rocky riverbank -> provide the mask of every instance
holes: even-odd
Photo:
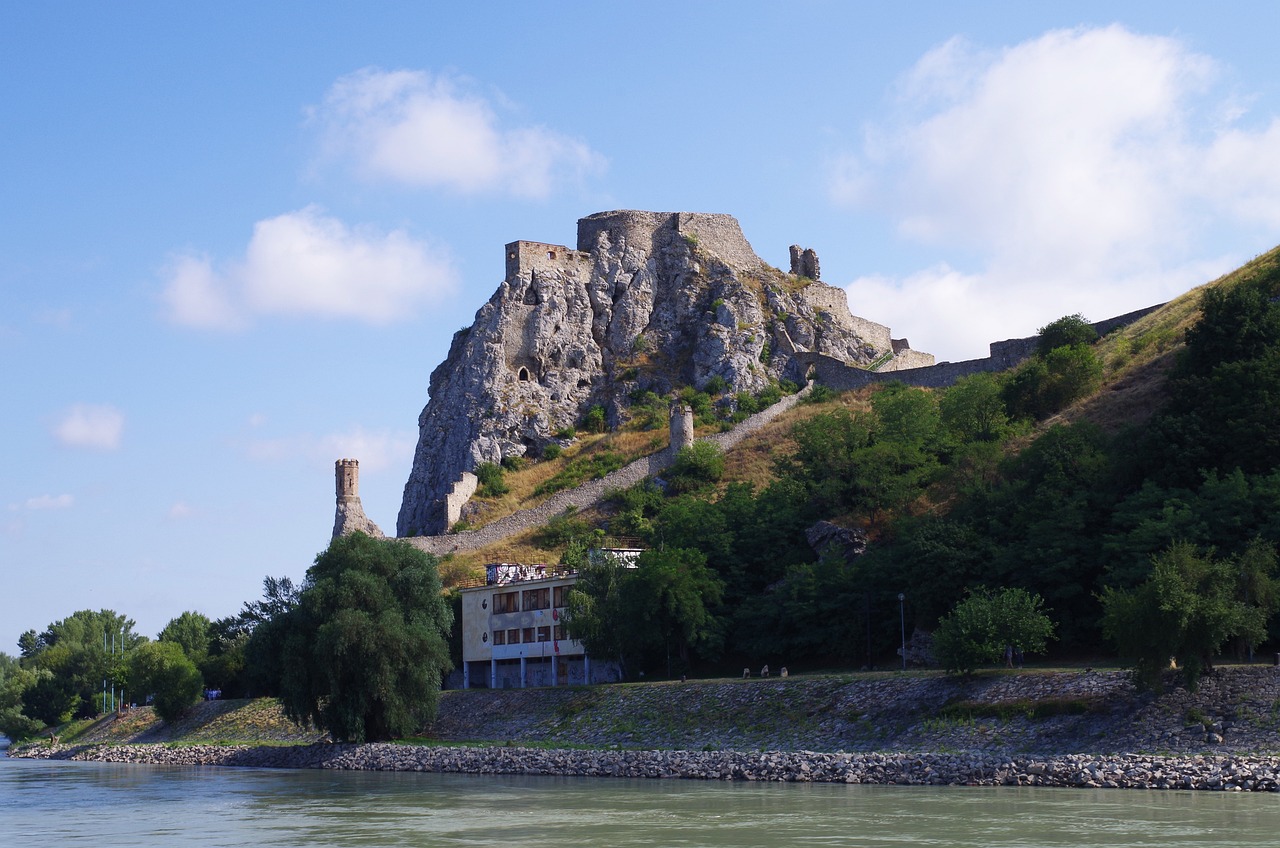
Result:
[[[1280,757],[1183,757],[1128,755],[1105,756],[1075,755],[1044,759],[955,754],[841,754],[808,752],[737,752],[548,750],[512,747],[456,748],[386,744],[340,745],[323,743],[297,747],[203,746],[170,747],[158,745],[30,747],[18,756],[63,760],[172,765],[405,771],[491,775],[526,775],[914,785],[1027,786],[1246,791],[1280,791]]]
[[[423,732],[435,745],[340,745],[314,742],[316,735],[286,721],[272,701],[202,703],[184,722],[165,726],[146,711],[103,721],[68,745],[36,744],[14,753],[26,757],[183,765],[392,770],[469,773],[940,785],[1008,785],[1276,791],[1280,764],[1280,668],[1256,665],[1221,669],[1204,678],[1196,694],[1172,687],[1161,696],[1135,692],[1127,674],[1117,671],[989,673],[965,681],[927,673],[890,673],[497,691],[478,690],[443,692],[437,721]],[[199,743],[252,740],[252,745]]]

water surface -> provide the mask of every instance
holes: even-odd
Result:
[[[1280,799],[1268,794],[1017,788],[903,787],[451,775],[170,767],[0,759],[0,844],[19,846],[173,846],[182,842],[204,846],[276,845],[289,846],[710,846],[1054,846],[1126,848],[1133,846],[1274,846],[1280,836]]]

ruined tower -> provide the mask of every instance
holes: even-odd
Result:
[[[334,538],[360,531],[376,538],[384,538],[384,534],[376,524],[365,516],[359,496],[359,464],[357,460],[344,458],[335,461],[335,478],[336,510],[333,534]]]
[[[693,414],[691,407],[684,404],[675,404],[671,407],[669,424],[670,430],[670,443],[669,450],[674,455],[682,448],[691,446],[694,442],[695,428]]]

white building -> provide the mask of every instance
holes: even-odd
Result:
[[[577,580],[577,572],[564,566],[503,564],[487,564],[484,584],[462,588],[463,688],[522,688],[532,686],[578,685],[618,681],[621,675],[613,659],[593,660],[578,641],[569,638],[564,623],[568,592]],[[609,553],[633,562],[640,549],[608,549]]]

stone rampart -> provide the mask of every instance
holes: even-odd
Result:
[[[989,357],[957,362],[945,362],[923,367],[887,367],[874,372],[852,366],[832,357],[812,352],[797,352],[793,355],[792,378],[810,376],[822,384],[839,391],[858,389],[874,383],[894,381],[917,387],[940,388],[950,386],[960,379],[978,373],[1003,371],[1014,367],[1034,355],[1039,336],[991,342]],[[1133,323],[1163,306],[1159,304],[1091,324],[1101,337]]]
[[[558,492],[536,507],[506,516],[476,530],[436,536],[415,536],[402,539],[417,548],[436,555],[477,550],[527,530],[542,526],[552,518],[570,508],[581,510],[597,505],[612,491],[631,487],[647,477],[656,476],[674,464],[675,454],[670,451],[661,451],[637,460],[599,479],[588,481],[573,489]],[[777,403],[746,419],[729,431],[704,438],[727,450],[795,406],[812,388],[807,386],[798,393],[784,397]]]
[[[578,250],[587,254],[595,248],[601,233],[606,233],[610,242],[616,245],[621,239],[650,253],[659,243],[660,231],[667,231],[676,236],[690,238],[709,253],[718,257],[734,268],[755,269],[763,264],[746,239],[736,218],[727,214],[681,212],[675,213],[650,212],[637,210],[618,210],[593,214],[578,220]]]

